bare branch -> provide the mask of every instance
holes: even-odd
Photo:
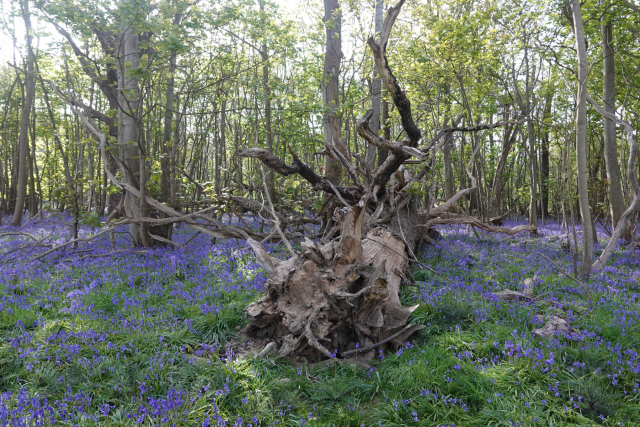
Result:
[[[360,136],[373,145],[377,147],[386,149],[391,152],[397,155],[412,156],[417,158],[422,161],[426,160],[428,156],[418,149],[396,141],[390,141],[373,133],[370,129],[370,121],[373,115],[373,110],[369,109],[364,117],[357,122],[357,129]]]
[[[358,353],[367,352],[376,348],[392,340],[413,327],[413,324],[409,324],[397,332],[381,341],[375,344],[365,347],[347,351],[341,353],[341,357],[345,357],[349,355]]]
[[[274,226],[280,237],[283,242],[292,256],[297,255],[291,244],[282,231],[280,225],[280,221],[277,215],[272,202],[267,185],[263,166],[260,163],[260,168],[262,183],[272,216],[274,219]]]
[[[331,151],[332,157],[336,158],[344,167],[347,172],[357,187],[361,189],[363,188],[362,182],[360,180],[354,166],[337,148],[333,139],[330,145],[325,143],[326,147]]]
[[[428,223],[423,226],[430,227],[437,225],[468,224],[469,224],[489,232],[496,232],[510,235],[514,235],[524,231],[528,231],[532,234],[537,234],[537,227],[528,225],[521,225],[513,228],[494,226],[481,222],[479,219],[471,217],[462,217],[460,218],[434,218],[428,221]]]
[[[267,166],[273,169],[278,173],[284,176],[294,174],[298,174],[312,185],[313,189],[323,191],[330,194],[335,194],[328,181],[319,176],[305,164],[301,162],[297,155],[293,155],[294,159],[291,166],[287,166],[283,161],[266,150],[258,148],[251,148],[239,151],[237,155],[241,157],[254,157],[259,159]],[[336,187],[342,197],[347,201],[356,202],[362,197],[363,193],[361,189],[353,187]]]

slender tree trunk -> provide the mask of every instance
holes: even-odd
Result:
[[[24,0],[21,5],[22,9],[22,14],[26,30],[26,38],[28,54],[27,63],[27,74],[25,80],[25,97],[22,109],[20,124],[19,145],[18,172],[17,195],[12,225],[17,226],[21,224],[27,188],[27,180],[29,149],[29,119],[35,95],[34,58],[31,43],[32,38],[31,33],[31,24],[28,0]]]
[[[371,119],[370,128],[375,134],[378,134],[380,127],[381,92],[381,79],[374,64],[372,87],[372,105],[373,115]],[[384,0],[376,0],[375,9],[375,30],[376,38],[378,38],[383,24],[383,14]],[[374,169],[375,165],[375,156],[377,149],[374,145],[369,144],[367,148],[366,159],[370,169]]]
[[[625,205],[621,185],[621,175],[618,163],[616,132],[616,126],[614,122],[605,117],[604,120],[604,155],[607,177],[609,185],[609,199],[612,218],[613,228],[616,227],[621,216],[625,209]],[[606,112],[615,114],[615,102],[616,98],[615,77],[615,61],[614,52],[611,45],[613,39],[612,32],[612,24],[609,22],[605,23],[606,16],[602,16],[603,23],[601,27],[601,31],[603,43],[603,106]]]
[[[341,141],[341,120],[337,111],[339,107],[339,89],[340,63],[342,58],[341,43],[341,21],[342,17],[339,0],[324,0],[324,20],[326,31],[326,41],[322,90],[325,112],[323,118],[324,140],[326,144],[330,145],[334,144],[345,155],[347,151]],[[340,163],[334,160],[329,156],[325,156],[325,172],[328,179],[336,185],[340,184],[342,171]]]
[[[590,273],[593,260],[593,232],[588,193],[587,137],[587,124],[586,111],[587,95],[588,61],[580,5],[579,0],[571,0],[570,2],[573,19],[575,36],[577,47],[578,75],[578,83],[576,125],[576,154],[579,203],[582,221],[583,237],[583,254],[579,277],[584,278]]]
[[[454,193],[454,177],[452,164],[451,151],[451,145],[453,141],[453,133],[448,133],[444,136],[445,140],[445,144],[443,146],[443,158],[444,162],[445,182],[445,199],[449,199],[453,197]],[[445,126],[447,126],[447,121],[445,118]]]
[[[550,137],[548,128],[543,126],[541,129],[542,134],[541,143],[541,194],[542,202],[541,211],[544,219],[549,216],[549,176],[550,168],[549,170],[550,154],[549,149]],[[553,92],[549,90],[547,97],[543,121],[546,122],[551,119],[551,112],[553,96]]]
[[[453,133],[450,132],[445,134],[445,143],[443,146],[443,154],[445,177],[445,199],[448,200],[453,197],[455,192],[454,175],[452,163],[451,150],[453,142]],[[449,119],[452,119],[452,126],[456,128],[464,116],[460,115],[455,119],[449,117],[445,118],[445,128]],[[445,91],[449,93],[449,88],[448,84]],[[449,110],[446,115],[449,116]]]
[[[537,180],[538,182],[537,159],[535,145],[535,128],[533,120],[529,120],[527,123],[527,128],[529,151],[531,173],[530,182],[530,191],[529,222],[531,226],[538,226],[537,197]],[[535,75],[535,66],[532,74],[529,65],[528,54],[528,50],[525,48],[525,60],[527,68],[525,99],[527,112],[527,116],[531,116],[533,112],[533,103],[531,99],[533,89],[531,84],[531,80]]]
[[[269,152],[274,152],[273,147],[272,117],[271,110],[271,89],[269,79],[269,62],[268,47],[266,43],[261,44],[260,53],[263,63],[262,70],[262,80],[264,96],[264,103],[265,137],[266,147]],[[272,202],[276,203],[274,176],[274,172],[269,168],[266,178],[267,186]],[[264,0],[260,0],[260,10],[263,15],[264,13]]]
[[[163,139],[161,165],[162,176],[161,177],[162,201],[166,204],[170,204],[171,200],[171,196],[172,178],[171,174],[172,136],[172,121],[174,104],[175,90],[175,78],[174,76],[176,68],[176,53],[174,52],[170,55],[166,93],[166,106],[164,114],[164,120]]]
[[[29,173],[29,218],[34,218],[38,212],[38,197],[39,191],[36,191],[36,187],[40,187],[36,161],[36,117],[35,102],[32,106],[32,110],[30,120],[31,124],[30,125],[30,152],[28,153]],[[34,81],[34,87],[35,85],[35,79]]]
[[[500,156],[496,168],[492,184],[492,200],[491,215],[500,216],[501,198],[502,190],[504,185],[502,180],[509,154],[517,139],[519,131],[519,125],[505,126],[503,137],[503,144]],[[508,116],[508,112],[505,116],[505,120]]]

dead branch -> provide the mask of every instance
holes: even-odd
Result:
[[[183,248],[185,247],[181,244],[166,238],[149,233],[150,237],[155,240],[159,241],[163,243],[175,246],[179,248]]]
[[[343,166],[355,184],[358,188],[363,189],[363,185],[358,176],[356,169],[352,163],[337,149],[335,141],[332,140],[331,144],[325,144],[327,148],[331,152],[333,157],[339,161]]]
[[[377,147],[386,149],[391,152],[397,155],[411,156],[415,157],[421,161],[424,161],[428,159],[428,155],[427,155],[416,148],[409,146],[404,143],[394,141],[390,141],[374,133],[370,129],[370,121],[373,115],[373,110],[369,109],[364,117],[357,122],[357,129],[360,136],[373,145]]]
[[[274,220],[274,227],[279,235],[282,241],[285,245],[292,256],[296,256],[296,253],[288,239],[285,236],[280,226],[280,221],[275,211],[267,185],[263,167],[261,163],[260,168],[262,182],[267,200],[269,205],[270,211]]]
[[[390,341],[412,328],[414,324],[408,324],[403,328],[399,331],[377,343],[369,346],[352,350],[346,351],[340,354],[343,358],[344,357],[361,352],[367,352],[373,350],[381,345],[385,344]]]
[[[299,160],[296,154],[291,166],[287,166],[283,161],[266,150],[258,148],[243,149],[236,154],[240,157],[252,157],[257,158],[263,163],[281,175],[286,176],[297,174],[299,175],[311,184],[313,189],[323,191],[330,194],[335,194],[328,181],[320,177],[310,168]],[[336,187],[341,195],[344,199],[352,202],[356,202],[362,197],[363,193],[361,189],[353,187]]]
[[[508,216],[511,212],[511,210],[508,210],[507,212],[503,214],[489,219],[489,223],[495,226],[501,226],[504,222],[504,221]]]
[[[149,252],[146,250],[135,250],[128,248],[130,249],[121,249],[113,251],[108,253],[102,254],[91,254],[82,256],[78,258],[73,259],[74,262],[80,261],[86,259],[93,258],[97,258],[110,257],[114,255],[122,253],[139,254],[145,254]]]
[[[29,238],[39,245],[44,239],[41,240],[37,238],[33,235],[29,233],[25,232],[18,231],[14,232],[8,232],[0,234],[0,238],[10,236],[24,236]]]
[[[429,220],[425,227],[431,227],[437,225],[468,224],[489,232],[493,232],[502,233],[510,235],[514,235],[524,231],[529,231],[532,235],[537,235],[537,227],[528,225],[521,225],[513,228],[494,226],[482,222],[478,219],[473,217],[464,217],[460,218],[434,218]]]
[[[563,270],[559,265],[543,254],[541,254],[544,258],[557,268],[557,269],[575,282],[579,284],[585,293],[590,304],[590,307],[593,308],[593,300],[592,295],[588,288],[579,280],[575,277],[568,273],[564,272],[564,268]]]
[[[309,344],[316,349],[325,356],[329,358],[333,358],[333,356],[316,338],[311,330],[310,326],[312,321],[315,320],[316,315],[318,311],[317,309],[312,316],[310,316],[305,328],[305,336]]]
[[[491,124],[482,124],[471,127],[450,127],[442,129],[445,132],[477,132],[483,130],[490,130],[499,127],[510,125],[518,125],[522,124],[528,120],[528,118],[522,118],[524,119],[516,120],[504,121]]]

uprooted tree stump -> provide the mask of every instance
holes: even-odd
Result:
[[[302,252],[285,261],[271,257],[257,240],[247,239],[267,274],[264,296],[245,309],[250,321],[246,329],[248,335],[269,339],[279,344],[278,355],[282,357],[303,354],[343,357],[358,353],[371,358],[375,349],[384,344],[402,345],[413,332],[424,326],[407,324],[410,313],[418,307],[402,307],[399,295],[401,282],[408,275],[409,263],[421,242],[432,242],[433,226],[437,224],[471,224],[488,231],[515,233],[522,231],[536,232],[535,227],[523,226],[513,230],[482,223],[478,219],[466,217],[450,219],[439,218],[464,196],[478,190],[477,179],[471,172],[479,144],[466,167],[473,186],[461,190],[444,203],[419,212],[412,186],[431,172],[436,153],[443,147],[442,137],[448,132],[489,130],[505,123],[469,128],[445,128],[424,147],[417,147],[422,135],[412,117],[410,102],[390,69],[386,56],[387,40],[404,0],[399,0],[397,5],[389,9],[378,41],[369,39],[377,69],[397,108],[406,137],[403,141],[390,141],[371,131],[369,123],[373,113],[370,109],[358,123],[358,134],[372,145],[388,150],[389,154],[384,163],[374,171],[356,155],[362,167],[356,167],[348,155],[338,149],[334,141],[326,143],[326,153],[342,165],[354,185],[343,187],[318,176],[289,146],[293,162],[289,165],[266,150],[257,147],[241,150],[239,156],[257,158],[264,164],[283,176],[297,174],[310,183],[315,190],[323,191],[345,206],[334,211],[327,224],[324,243],[316,243],[307,239],[301,244]],[[421,169],[411,172],[406,165],[422,163]]]
[[[320,245],[307,239],[302,244],[302,253],[284,262],[270,256],[258,242],[250,239],[249,243],[267,272],[268,279],[263,297],[245,310],[251,320],[246,333],[260,337],[268,337],[282,342],[277,356],[284,357],[307,349],[312,353],[317,351],[330,358],[357,349],[372,352],[373,346],[389,338],[392,344],[400,345],[414,332],[423,326],[406,327],[407,318],[416,307],[402,307],[399,298],[399,288],[408,263],[405,253],[405,244],[386,228],[376,227],[369,230],[362,236],[365,225],[365,209],[357,207],[337,211],[342,225],[340,240]]]

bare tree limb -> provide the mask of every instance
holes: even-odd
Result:
[[[330,194],[335,194],[328,181],[319,176],[305,164],[301,162],[297,155],[293,155],[296,152],[291,152],[294,158],[291,166],[286,165],[283,161],[266,150],[258,148],[243,149],[236,154],[241,157],[253,157],[257,158],[263,163],[274,170],[281,175],[286,176],[294,174],[298,174],[312,185],[313,189],[323,191]],[[336,187],[342,197],[346,200],[352,202],[357,202],[361,198],[363,194],[362,190],[354,187]]]
[[[493,226],[482,222],[478,219],[473,217],[463,217],[459,218],[434,218],[429,220],[425,226],[430,227],[437,225],[469,224],[489,232],[496,232],[511,235],[517,234],[523,231],[527,231],[533,234],[537,234],[537,227],[528,225],[522,225],[512,228],[497,226]]]
[[[274,219],[274,226],[280,237],[282,241],[285,245],[292,256],[297,255],[291,244],[282,231],[280,225],[280,221],[275,211],[267,185],[263,166],[260,163],[260,169],[262,182],[266,197],[269,205],[270,211]]]
[[[372,350],[392,340],[413,327],[413,324],[409,324],[397,332],[379,342],[369,346],[352,350],[346,351],[340,354],[342,358],[352,354],[353,354],[371,351]]]
[[[373,115],[373,110],[369,109],[364,117],[357,122],[357,129],[360,136],[373,145],[377,147],[386,149],[391,152],[397,155],[413,156],[423,161],[429,157],[426,154],[416,148],[406,145],[406,144],[394,141],[390,141],[373,133],[370,129],[370,121]]]

